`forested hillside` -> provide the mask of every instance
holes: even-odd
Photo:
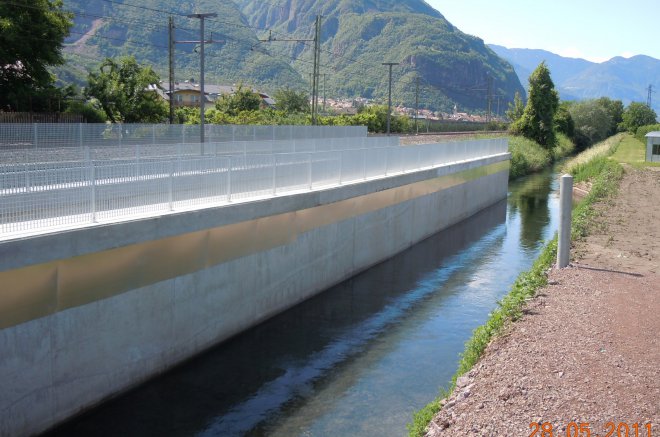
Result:
[[[171,13],[176,23],[176,40],[199,40],[199,20],[187,18],[185,14],[196,12],[216,12],[218,17],[206,21],[206,38],[223,41],[207,45],[207,81],[220,84],[243,83],[271,91],[286,87],[308,90],[313,61],[313,41],[295,42],[285,40],[313,38],[315,16],[322,13],[322,34],[321,69],[328,97],[360,97],[384,99],[387,92],[387,74],[382,62],[400,62],[394,71],[393,97],[395,102],[413,106],[416,84],[419,77],[421,106],[433,109],[451,110],[456,103],[460,109],[481,110],[486,109],[489,81],[492,96],[500,98],[504,107],[522,87],[511,65],[499,57],[478,38],[464,34],[422,0],[287,0],[280,5],[251,0],[240,0],[236,3],[211,0],[182,1],[168,0],[144,0],[140,2],[125,0],[65,0],[65,6],[75,13],[75,25],[65,48],[71,63],[56,72],[62,79],[83,81],[87,69],[92,68],[106,56],[133,55],[141,62],[150,64],[166,80],[168,69],[168,18]],[[199,57],[194,44],[176,44],[176,80],[199,79]]]

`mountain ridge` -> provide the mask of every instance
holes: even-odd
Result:
[[[579,100],[606,97],[623,101],[626,105],[633,101],[646,102],[647,98],[647,90],[649,85],[660,86],[660,60],[647,55],[636,55],[629,58],[617,56],[603,62],[598,63],[578,58],[572,58],[564,57],[548,51],[531,49],[512,49],[497,45],[489,45],[496,53],[508,60],[514,67],[522,83],[526,85],[528,76],[541,61],[546,61],[556,87],[564,100]],[[660,114],[660,102],[654,98],[653,109]]]
[[[151,64],[163,79],[167,78],[167,11],[175,14],[177,40],[199,39],[199,20],[190,20],[180,15],[198,11],[219,13],[217,18],[206,20],[207,38],[223,39],[226,43],[206,45],[206,78],[208,83],[243,83],[270,91],[286,87],[309,90],[309,73],[312,69],[313,42],[285,42],[284,39],[312,39],[314,18],[317,12],[323,13],[321,70],[328,95],[334,97],[365,97],[383,101],[387,93],[386,71],[381,62],[392,61],[402,64],[394,69],[393,96],[395,104],[414,105],[416,79],[421,79],[420,106],[432,109],[451,110],[456,103],[460,108],[485,111],[487,101],[485,89],[490,76],[494,92],[505,101],[512,101],[514,91],[524,91],[512,67],[484,45],[481,39],[464,34],[423,0],[285,0],[279,5],[250,0],[239,0],[235,3],[210,0],[177,1],[173,0],[143,0],[140,4],[98,0],[65,0],[66,8],[75,12],[75,24],[66,48],[78,66],[77,74],[80,82],[84,81],[84,68],[94,67],[102,58],[133,54],[139,62]],[[199,57],[192,45],[176,44],[176,80],[198,79]],[[266,41],[271,30],[276,41]],[[98,19],[97,28],[89,32],[93,23]]]

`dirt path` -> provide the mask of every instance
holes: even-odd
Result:
[[[570,268],[550,272],[550,284],[527,307],[523,318],[512,326],[509,332],[489,345],[483,358],[468,375],[459,380],[455,392],[430,426],[428,436],[567,436],[587,437],[586,426],[581,433],[569,423],[574,422],[579,425],[589,423],[590,436],[607,436],[613,426],[617,428],[611,435],[648,437],[648,423],[656,435],[660,435],[660,250],[660,168],[640,170],[627,169],[617,199],[599,206],[602,213],[597,231],[577,247]],[[545,433],[537,423],[551,423],[553,434]],[[625,426],[619,423],[627,424],[630,434],[625,434]],[[634,424],[639,426],[637,435]]]

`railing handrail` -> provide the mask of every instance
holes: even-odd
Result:
[[[7,171],[9,167],[0,167],[0,234],[0,239],[27,233],[36,233],[56,227],[73,227],[99,221],[130,219],[138,215],[160,215],[179,208],[206,207],[300,191],[308,191],[351,183],[501,154],[507,152],[507,139],[493,139],[408,146],[367,147],[356,149],[254,154],[153,157],[116,162],[105,160],[76,161],[74,166],[58,168],[57,163],[27,163],[17,171]]]

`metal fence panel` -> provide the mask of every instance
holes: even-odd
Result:
[[[338,142],[334,139],[278,140],[205,144],[209,153],[200,156],[199,144],[174,143],[170,144],[102,147],[87,150],[84,159],[0,163],[0,238],[58,227],[68,227],[97,221],[124,220],[132,217],[159,214],[178,209],[201,208],[233,201],[246,200],[298,191],[315,189],[443,165],[507,152],[507,139],[465,141],[400,147],[383,145],[392,143],[385,137]],[[306,150],[287,153],[272,153],[278,150],[286,150],[290,143],[292,148]],[[267,150],[266,154],[252,153]]]

